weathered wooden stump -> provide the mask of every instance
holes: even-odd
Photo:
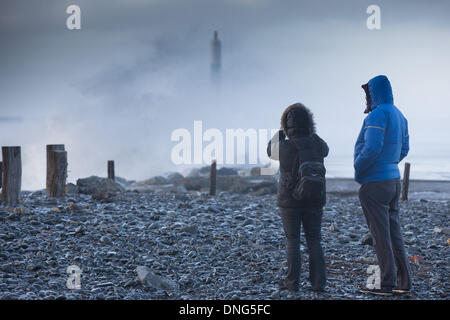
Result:
[[[114,162],[113,160],[109,160],[108,163],[107,170],[108,174],[108,178],[114,180],[115,180],[115,173]]]
[[[216,160],[213,160],[211,165],[210,176],[210,194],[211,196],[215,196],[216,194]]]
[[[67,151],[51,151],[49,154],[50,165],[49,170],[49,183],[47,189],[47,194],[51,197],[55,197],[59,198],[64,197],[67,174]]]
[[[65,187],[67,175],[67,153],[64,149],[64,145],[47,145],[47,166],[46,189],[46,193],[51,197],[63,197],[65,192]]]
[[[12,147],[2,147],[2,155],[3,159],[2,168],[2,200],[12,205],[18,204],[20,200],[21,182],[22,175],[21,152],[21,146],[14,146]]]
[[[406,162],[405,164],[403,177],[402,196],[402,201],[404,201],[408,200],[409,181],[410,173],[410,163]]]

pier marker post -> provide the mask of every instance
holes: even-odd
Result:
[[[213,160],[211,165],[210,178],[210,194],[211,196],[215,196],[216,194],[216,160]]]
[[[410,163],[406,162],[404,168],[403,180],[402,193],[402,201],[404,201],[408,200],[409,181],[410,173]]]
[[[114,182],[115,178],[115,173],[114,162],[113,160],[109,160],[107,163],[107,168],[108,178],[113,180]]]

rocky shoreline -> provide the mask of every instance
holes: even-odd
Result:
[[[328,273],[328,284],[325,293],[318,296],[311,291],[308,281],[308,260],[302,235],[302,283],[300,293],[290,293],[278,290],[278,283],[285,274],[284,236],[274,194],[257,195],[220,192],[214,198],[201,191],[182,192],[176,190],[154,191],[123,190],[113,193],[86,194],[74,193],[61,200],[48,199],[44,191],[22,192],[22,203],[15,208],[0,204],[0,299],[279,299],[375,299],[357,292],[367,281],[367,268],[376,263],[374,249],[362,243],[368,232],[357,196],[330,192],[324,212],[322,235]],[[414,287],[411,296],[394,297],[391,299],[448,299],[449,283],[448,255],[450,244],[448,222],[449,200],[414,199],[400,204],[404,236],[414,275]],[[75,265],[82,269],[80,289],[68,289],[66,284],[69,277],[67,267]]]

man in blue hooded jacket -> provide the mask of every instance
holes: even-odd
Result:
[[[373,289],[364,289],[361,291],[381,295],[387,295],[407,293],[411,287],[411,272],[401,233],[399,217],[400,175],[398,164],[409,152],[409,140],[407,120],[393,103],[392,89],[388,78],[381,74],[362,86],[366,94],[366,102],[367,106],[365,112],[369,114],[365,119],[355,146],[354,157],[355,179],[360,185],[359,196],[364,214],[372,237],[380,269],[381,287]]]

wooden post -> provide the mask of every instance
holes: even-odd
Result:
[[[53,155],[52,152],[57,151],[65,151],[65,147],[64,144],[57,144],[53,145],[46,145],[47,157],[47,161],[46,184],[46,192],[48,196],[55,197],[59,197],[63,196],[64,192],[64,187],[63,189],[63,193],[61,196],[59,188],[63,178],[65,184],[67,173],[67,163],[65,165],[65,173],[64,178],[59,175],[63,173],[57,170],[61,171],[63,169],[61,163],[59,163],[64,156],[65,155]],[[65,156],[66,162],[67,160],[67,153]]]
[[[0,190],[2,187],[2,163],[0,160]]]
[[[64,197],[67,174],[67,152],[65,151],[55,150],[57,151],[49,151],[49,177],[47,189],[47,194],[51,197],[55,197],[60,198]]]
[[[216,194],[216,160],[213,160],[211,165],[210,176],[210,194],[211,196],[215,196]]]
[[[2,191],[2,200],[12,205],[18,204],[20,200],[21,182],[22,175],[21,152],[21,146],[15,146],[13,147],[2,147],[2,155],[3,159],[2,170],[2,184],[3,182]]]
[[[410,163],[406,162],[405,164],[403,177],[402,196],[402,201],[404,201],[408,200],[409,181],[410,173]]]
[[[115,180],[115,173],[114,162],[113,160],[109,160],[108,163],[107,170],[108,174],[108,178],[114,180]]]

